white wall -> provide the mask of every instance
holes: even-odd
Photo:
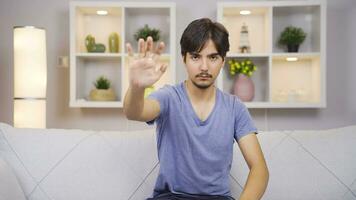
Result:
[[[16,25],[32,25],[47,28],[48,71],[47,114],[47,127],[54,128],[107,129],[111,130],[142,129],[147,126],[143,123],[139,123],[126,120],[121,109],[84,109],[68,107],[69,95],[69,69],[56,67],[57,57],[63,55],[69,55],[69,0],[1,0],[0,7],[0,121],[12,124],[13,70],[13,63],[12,28]],[[347,125],[356,124],[356,95],[353,87],[356,83],[356,69],[354,58],[356,54],[356,41],[354,37],[356,30],[355,20],[356,16],[356,0],[328,0],[327,21],[327,108],[323,109],[251,109],[250,111],[259,129],[263,130],[288,129],[320,129],[338,127]],[[196,18],[205,17],[216,19],[216,6],[217,0],[165,0],[176,2],[177,16],[177,48],[179,44],[180,35],[189,22]],[[186,73],[182,61],[177,57],[177,81],[184,81]],[[176,55],[180,55],[180,49],[178,48]],[[148,2],[148,0],[138,0]]]
[[[346,30],[347,34],[347,52],[346,56],[347,62],[347,67],[345,67],[345,71],[346,87],[347,94],[345,94],[346,104],[348,108],[348,111],[346,112],[347,116],[346,116],[349,120],[350,118],[350,123],[356,124],[356,68],[356,39],[355,35],[356,31],[356,3],[354,0],[352,4],[352,6],[351,4],[347,13],[347,26]]]

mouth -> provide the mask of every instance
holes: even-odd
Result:
[[[211,78],[207,77],[198,77],[199,80],[205,81]]]
[[[200,74],[196,76],[196,77],[200,79],[205,80],[212,78],[212,75],[208,74]]]

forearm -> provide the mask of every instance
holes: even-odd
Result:
[[[263,166],[252,167],[249,173],[248,178],[245,185],[244,190],[243,190],[239,200],[257,200],[261,199],[266,189],[268,182],[269,177],[269,173],[267,167],[262,165]]]
[[[128,119],[133,120],[138,120],[140,116],[143,111],[144,103],[144,92],[145,88],[142,88],[129,86],[129,87],[126,93],[124,101],[124,113]]]

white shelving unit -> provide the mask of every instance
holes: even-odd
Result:
[[[240,59],[249,58],[258,66],[258,70],[252,75],[252,79],[255,85],[255,96],[253,102],[245,102],[246,106],[250,108],[321,108],[326,107],[326,5],[324,1],[316,1],[288,1],[242,2],[219,2],[217,11],[218,21],[222,23],[229,31],[230,51],[227,55],[227,61],[223,71],[219,76],[217,82],[219,88],[226,92],[231,92],[233,87],[234,77],[230,76],[227,63],[229,59]],[[307,33],[307,37],[300,47],[298,53],[288,53],[284,48],[278,45],[277,41],[282,30],[289,25],[300,27]],[[238,51],[241,27],[244,22],[248,27],[251,52],[245,54]],[[252,14],[246,15],[239,14],[243,10],[249,10]],[[285,60],[290,57],[299,59],[293,62]]]
[[[129,85],[128,76],[128,56],[125,47],[126,42],[130,42],[137,53],[137,41],[134,40],[134,33],[141,28],[147,23],[150,27],[160,29],[161,41],[165,42],[166,48],[164,53],[161,57],[161,61],[168,64],[167,70],[161,80],[155,84],[156,90],[166,84],[175,84],[176,77],[175,73],[176,45],[176,11],[174,3],[163,2],[126,2],[72,1],[70,4],[70,107],[84,107],[119,108],[123,106],[123,99],[126,91]],[[94,87],[93,83],[101,75],[107,76],[118,98],[114,101],[90,101],[88,98],[90,92]],[[106,51],[102,53],[88,53],[85,46],[85,37],[89,34],[95,37],[95,42],[104,44],[106,47]],[[108,37],[113,31],[119,34],[119,53],[109,53]],[[106,10],[109,14],[102,16],[97,14],[97,10]]]

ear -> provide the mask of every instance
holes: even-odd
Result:
[[[226,59],[226,57],[224,57],[221,67],[222,69],[224,67]]]

